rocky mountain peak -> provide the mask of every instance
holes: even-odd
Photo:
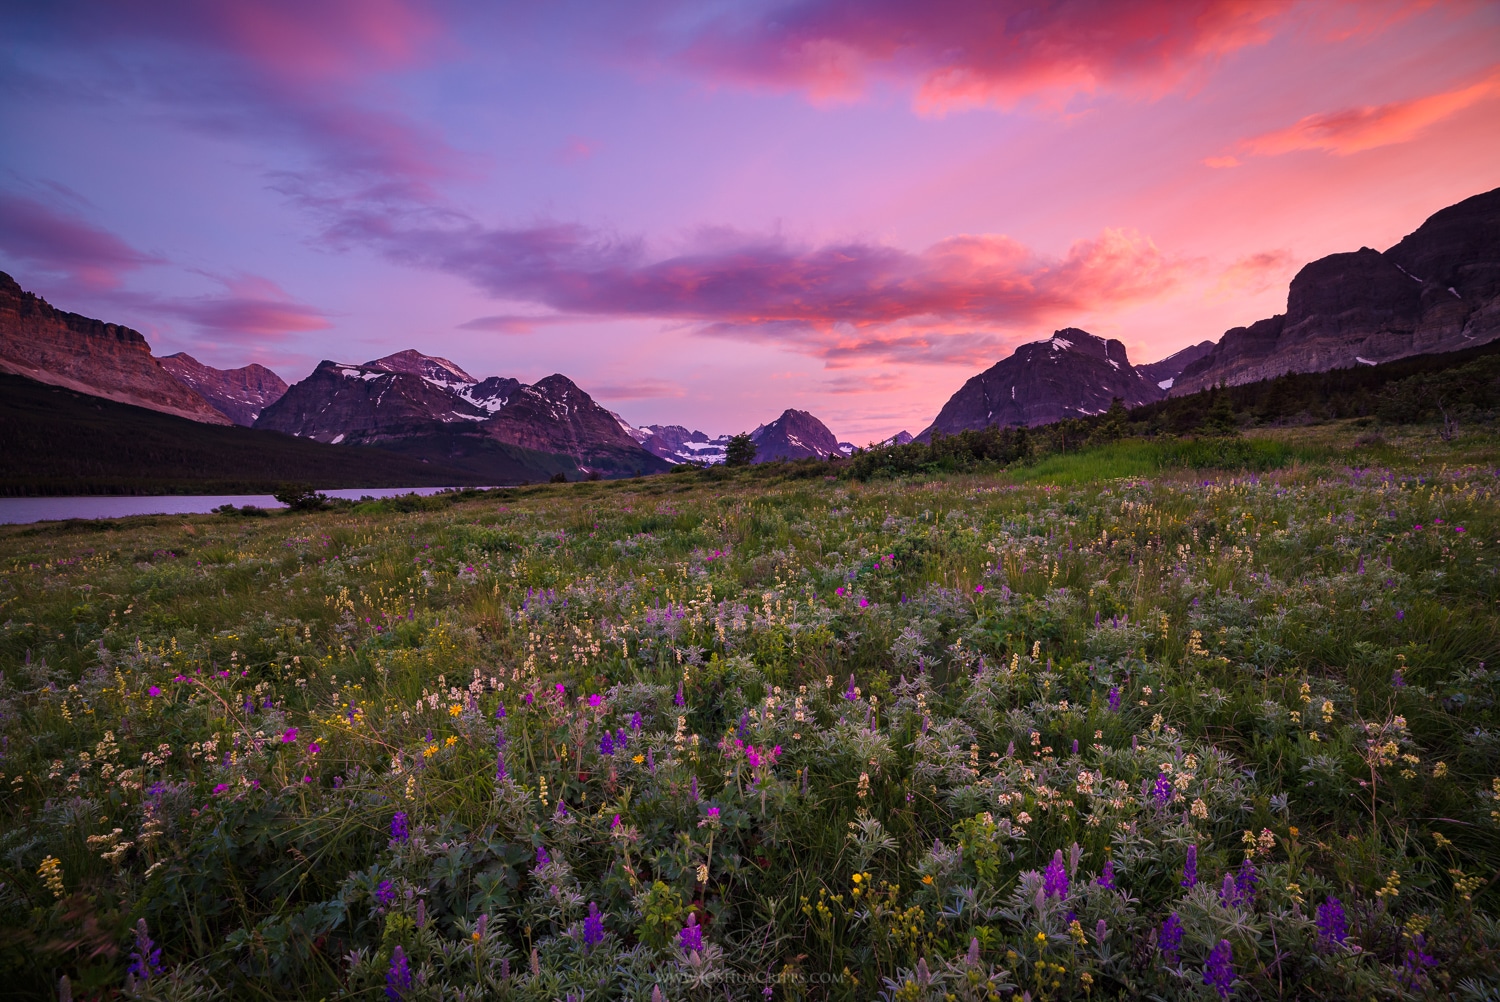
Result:
[[[213,406],[236,424],[247,427],[252,426],[263,410],[283,395],[289,386],[274,371],[255,363],[234,369],[218,369],[204,364],[185,352],[179,352],[160,359],[160,364],[179,381],[202,396]]]
[[[413,374],[445,385],[472,384],[479,382],[455,363],[445,358],[427,355],[412,349],[406,349],[363,364],[363,367],[388,372]]]
[[[751,435],[756,447],[756,462],[766,462],[781,459],[826,458],[840,451],[838,440],[822,422],[807,411],[787,409],[772,423],[758,427]]]

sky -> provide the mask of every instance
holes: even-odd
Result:
[[[182,350],[220,368],[260,362],[294,383],[324,358],[356,363],[409,347],[451,359],[477,377],[566,375],[633,424],[681,424],[713,434],[743,431],[800,407],[857,445],[925,427],[962,382],[1024,344],[1069,326],[1124,341],[1132,361],[1146,362],[1284,310],[1287,284],[1302,264],[1332,252],[1389,247],[1439,208],[1500,185],[1500,3],[1120,0],[861,0],[508,4],[372,0],[113,0],[97,3],[0,1],[0,268],[56,306],[140,329],[159,356]]]

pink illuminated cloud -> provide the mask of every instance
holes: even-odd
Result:
[[[1341,156],[1413,140],[1426,129],[1478,103],[1500,96],[1500,70],[1470,85],[1404,101],[1345,109],[1305,117],[1289,127],[1246,140],[1239,144],[1238,151],[1247,156],[1275,156],[1299,150],[1320,150]],[[1235,157],[1206,159],[1208,166],[1227,166],[1219,161]]]
[[[225,294],[196,297],[160,298],[148,304],[158,312],[187,320],[207,335],[224,339],[257,342],[283,339],[294,334],[332,328],[327,314],[315,307],[295,301],[285,290],[270,280],[260,276],[243,275],[219,280],[225,285]]]
[[[8,258],[66,278],[79,288],[100,291],[118,288],[124,274],[148,264],[161,263],[161,259],[137,250],[117,236],[71,215],[62,213],[34,200],[18,195],[0,192],[0,251]]]
[[[973,106],[1010,106],[1024,98],[1039,97],[1050,103],[1110,87],[1157,95],[1228,53],[1267,41],[1294,5],[1236,0],[1110,0],[935,0],[919,4],[893,0],[849,3],[838,0],[803,0],[780,5],[749,17],[729,13],[710,21],[679,55],[681,63],[716,83],[802,92],[818,104],[846,101],[864,96],[874,78],[888,78],[913,88],[916,109],[930,115]]]
[[[535,304],[572,316],[656,318],[699,322],[707,335],[781,344],[837,364],[862,357],[949,362],[983,357],[994,344],[992,335],[972,332],[974,328],[1015,328],[1154,298],[1174,288],[1186,266],[1137,232],[1115,229],[1073,244],[1061,258],[1048,258],[1001,234],[953,236],[917,253],[885,245],[855,241],[808,247],[725,229],[705,231],[682,253],[652,261],[640,241],[609,237],[570,223],[515,230],[489,230],[474,224],[452,229],[403,225],[386,214],[350,213],[339,224],[339,237],[372,242],[396,260],[460,275],[496,297]],[[503,316],[472,321],[464,326],[509,332],[525,328],[526,321]]]

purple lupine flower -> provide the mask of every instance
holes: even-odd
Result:
[[[615,749],[612,734],[606,729],[602,734],[599,746],[599,751],[601,755],[606,756],[612,755]]]
[[[509,778],[508,770],[505,761],[503,752],[497,750],[496,767],[496,774],[495,778],[497,782],[502,782]]]
[[[506,711],[503,702],[498,705],[495,717],[497,720],[506,718]]]
[[[1067,896],[1069,888],[1069,882],[1066,865],[1063,858],[1061,849],[1055,851],[1053,859],[1048,865],[1043,874],[1043,884],[1045,896],[1063,898]]]
[[[1398,668],[1393,673],[1391,679],[1391,686],[1398,689],[1406,687],[1406,683],[1402,669]]]
[[[160,961],[161,951],[150,938],[146,919],[140,918],[134,928],[135,949],[130,955],[129,973],[139,982],[149,981],[153,976],[162,972],[163,967]]]
[[[619,728],[614,734],[616,749],[623,750],[628,746],[628,735],[624,728]]]
[[[598,945],[603,939],[605,935],[603,918],[599,911],[596,903],[591,901],[589,907],[589,912],[584,922],[583,938],[586,945],[591,948]]]
[[[1210,953],[1204,968],[1203,983],[1215,989],[1222,999],[1230,995],[1230,987],[1237,978],[1233,966],[1233,948],[1228,940],[1221,939],[1218,944]]]
[[[390,880],[383,880],[377,887],[374,892],[374,897],[377,902],[384,906],[388,906],[395,902],[396,895],[393,886]]]
[[[1242,902],[1247,904],[1253,901],[1258,880],[1258,872],[1248,855],[1235,875],[1235,882]]]
[[[1195,887],[1198,880],[1197,873],[1198,850],[1196,845],[1191,845],[1187,848],[1184,869],[1184,875],[1180,885],[1185,888]]]
[[[544,846],[538,846],[536,853],[536,866],[541,867],[551,864],[551,858],[548,852]]]
[[[742,739],[749,737],[749,720],[747,712],[743,712],[738,724],[736,731],[736,737]]]
[[[1184,930],[1177,913],[1173,912],[1163,922],[1158,934],[1158,946],[1168,966],[1175,966],[1178,962],[1180,949],[1184,934]]]
[[[643,725],[642,717],[639,711],[634,712],[630,721],[630,729],[633,731],[639,731]]]
[[[402,947],[398,944],[394,949],[390,966],[387,972],[386,997],[391,1002],[399,1002],[412,987],[412,977],[407,958]]]
[[[1079,752],[1079,743],[1078,739],[1073,739],[1072,744],[1072,753],[1075,757]]]
[[[696,914],[690,913],[686,924],[679,934],[681,950],[685,953],[703,950],[703,943],[702,930],[697,921]]]
[[[1100,875],[1096,880],[1096,884],[1107,889],[1113,889],[1117,887],[1115,879],[1115,865],[1113,859],[1107,860]]]
[[[1316,909],[1316,924],[1319,930],[1320,940],[1326,947],[1342,943],[1347,936],[1347,922],[1344,909],[1338,898],[1331,896]]]
[[[1433,956],[1425,952],[1425,936],[1418,934],[1412,938],[1410,947],[1406,950],[1401,971],[1398,975],[1398,981],[1409,990],[1415,990],[1426,981],[1425,968],[1436,966],[1437,962]]]
[[[849,677],[847,687],[843,695],[846,700],[852,701],[856,699],[855,687],[855,679],[853,673]]]
[[[681,707],[685,706],[685,697],[683,688],[683,684],[679,682],[674,701],[676,706]]]
[[[1227,908],[1237,907],[1242,901],[1243,896],[1232,873],[1226,873],[1219,890],[1220,902]]]
[[[560,796],[556,804],[555,817],[559,819],[564,819],[568,817],[568,812],[564,801]]]
[[[392,842],[403,843],[409,841],[409,831],[407,821],[407,814],[403,812],[397,812],[393,815],[390,825],[390,838]]]
[[[1118,712],[1121,704],[1121,692],[1119,686],[1115,686],[1110,689],[1108,696],[1108,703],[1109,707],[1112,712]]]
[[[1171,801],[1173,794],[1173,789],[1171,781],[1165,773],[1159,773],[1157,778],[1151,789],[1151,795],[1157,802],[1159,806],[1165,806]]]

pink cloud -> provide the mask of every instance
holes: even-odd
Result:
[[[332,325],[326,313],[315,307],[295,301],[285,290],[271,280],[259,276],[242,275],[219,280],[225,285],[226,294],[176,298],[164,297],[141,301],[142,307],[164,315],[175,316],[188,321],[210,336],[233,341],[281,340],[291,334],[330,329]]]
[[[603,400],[623,400],[681,398],[687,394],[681,386],[667,381],[651,378],[643,378],[624,382],[598,384],[590,387],[590,395]]]
[[[1027,97],[1050,102],[1111,87],[1157,94],[1230,52],[1268,40],[1290,5],[1219,0],[1055,0],[1041,3],[1012,0],[936,0],[922,4],[885,0],[854,4],[833,0],[801,0],[750,15],[724,14],[710,21],[680,52],[678,62],[717,83],[804,93],[820,104],[863,97],[874,78],[888,78],[913,88],[916,110],[930,115],[973,106],[1010,106]]]
[[[1343,156],[1383,146],[1406,142],[1415,138],[1425,129],[1475,104],[1500,94],[1500,72],[1493,72],[1474,84],[1414,99],[1378,105],[1344,109],[1305,117],[1290,127],[1245,140],[1238,145],[1243,154],[1257,156],[1274,156],[1300,150],[1320,150]]]
[[[96,291],[110,290],[119,286],[125,273],[149,264],[161,263],[161,259],[137,250],[119,237],[73,216],[60,213],[39,202],[17,195],[0,192],[0,249],[7,257],[49,273],[64,276],[78,288]],[[18,277],[25,284],[24,276]]]
[[[1256,294],[1274,287],[1284,287],[1300,263],[1289,250],[1278,249],[1251,254],[1238,259],[1221,273],[1209,295],[1220,295],[1234,293]]]
[[[804,248],[782,239],[719,229],[702,232],[682,253],[652,260],[641,241],[604,235],[570,223],[511,230],[486,229],[475,224],[443,229],[388,214],[349,210],[334,229],[340,239],[371,242],[393,259],[462,276],[496,297],[535,304],[572,316],[659,318],[701,323],[703,334],[780,344],[836,363],[861,356],[946,362],[981,358],[992,346],[991,336],[973,328],[1012,329],[1154,298],[1174,288],[1186,265],[1160,251],[1150,239],[1134,231],[1112,229],[1073,244],[1060,259],[1040,255],[1007,236],[988,234],[954,236],[917,253],[885,245],[853,241]],[[511,332],[525,325],[512,316],[471,320],[465,327]]]

